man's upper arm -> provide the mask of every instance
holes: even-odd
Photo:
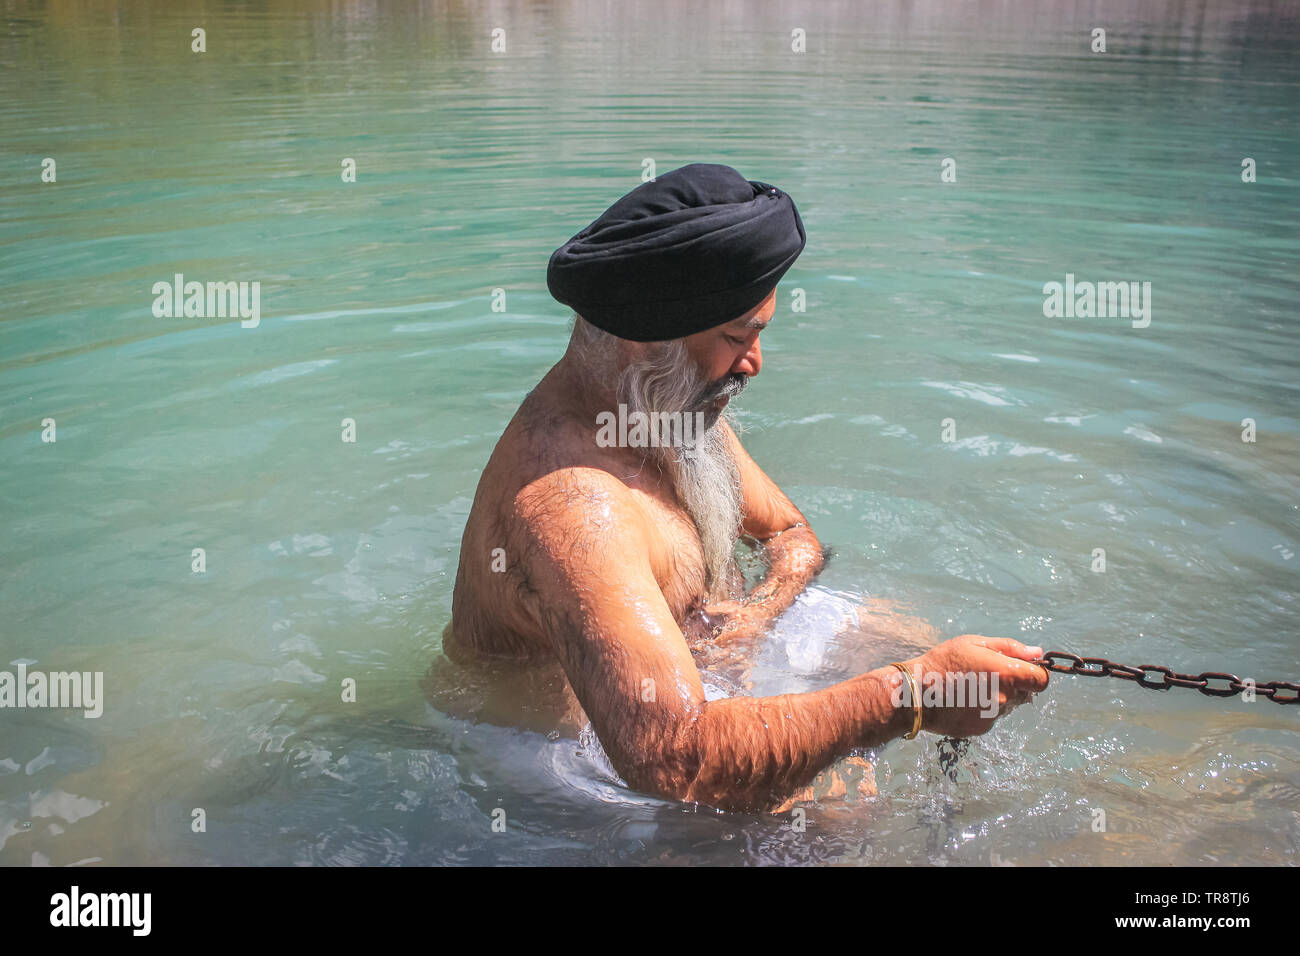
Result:
[[[699,673],[651,568],[644,518],[625,485],[598,469],[574,468],[552,473],[524,488],[515,501],[523,533],[524,569],[541,605],[541,621],[574,691],[616,769],[634,787],[683,790],[694,776],[689,735],[705,701]]]
[[[718,425],[726,430],[740,474],[745,514],[743,529],[746,534],[761,541],[769,538],[799,524],[807,525],[807,520],[789,498],[749,455],[727,423],[723,421]]]

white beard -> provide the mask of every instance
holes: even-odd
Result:
[[[651,449],[652,454],[668,474],[678,498],[695,525],[700,537],[706,571],[706,585],[710,597],[721,598],[728,582],[743,515],[743,508],[738,468],[722,430],[718,425],[724,414],[705,431],[692,457],[681,456],[679,449],[665,448]]]
[[[730,377],[721,387],[706,380],[680,340],[649,344],[645,357],[627,364],[618,374],[617,401],[626,405],[629,418],[632,413],[683,413],[704,412],[704,432],[697,438],[692,455],[684,455],[682,447],[662,446],[643,449],[669,477],[672,488],[698,531],[705,564],[707,598],[724,598],[734,560],[734,550],[744,516],[739,471],[720,422],[734,426],[728,405],[720,415],[712,405],[718,394],[734,395],[744,386],[745,376]],[[574,334],[584,365],[599,367],[618,355],[619,340],[577,318]]]

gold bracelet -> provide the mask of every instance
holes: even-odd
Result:
[[[909,682],[910,699],[915,711],[913,727],[910,733],[905,735],[904,739],[914,739],[922,728],[922,718],[921,699],[916,680],[912,672],[905,664],[898,662],[892,662],[891,665],[903,672]]]

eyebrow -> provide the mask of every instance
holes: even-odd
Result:
[[[757,317],[753,317],[745,322],[742,328],[749,329],[756,329],[761,331],[765,329],[770,322],[770,320],[762,320]]]

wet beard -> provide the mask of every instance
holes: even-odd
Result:
[[[739,533],[743,512],[738,469],[722,430],[716,422],[726,415],[714,420],[698,444],[696,454],[690,457],[673,455],[674,449],[652,449],[669,475],[678,498],[696,526],[701,542],[707,575],[706,585],[710,599],[724,599],[734,557],[734,549]]]
[[[705,566],[707,597],[714,600],[725,597],[734,557],[734,548],[744,515],[738,467],[719,422],[725,419],[730,425],[729,406],[720,413],[715,404],[719,396],[735,397],[745,386],[748,377],[734,374],[712,384],[706,381],[679,341],[654,345],[647,357],[626,367],[619,379],[618,396],[630,412],[703,414],[704,429],[691,450],[678,447],[651,447],[645,450],[667,475],[679,500],[695,525],[701,541]]]

